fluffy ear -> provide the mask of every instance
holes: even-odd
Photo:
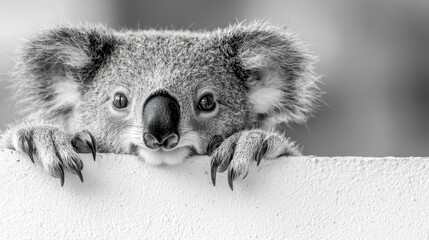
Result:
[[[252,106],[254,112],[259,116],[260,124],[267,126],[273,126],[279,123],[298,122],[304,122],[311,114],[320,95],[320,91],[317,86],[318,78],[312,71],[312,65],[314,58],[308,54],[286,29],[273,26],[265,22],[255,22],[248,24],[237,24],[220,33],[222,50],[226,56],[229,65],[239,79],[243,80],[248,88],[248,99]]]
[[[85,84],[90,84],[95,75],[105,62],[114,49],[115,43],[115,37],[102,26],[95,26],[83,25],[76,27],[70,26],[60,27],[43,32],[37,35],[25,43],[19,51],[14,74],[12,80],[12,87],[15,91],[15,99],[18,104],[19,110],[23,115],[37,110],[51,111],[70,111],[79,102],[80,94]],[[36,106],[41,108],[34,109]]]

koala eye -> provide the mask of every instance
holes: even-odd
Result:
[[[113,104],[117,109],[121,109],[127,107],[128,105],[128,100],[126,96],[124,94],[120,93],[116,93],[113,100]]]
[[[212,95],[210,94],[209,94],[201,97],[200,100],[198,104],[198,108],[203,111],[213,111],[215,109],[216,105],[216,104]]]

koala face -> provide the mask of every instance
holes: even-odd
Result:
[[[154,31],[114,32],[101,27],[88,26],[56,29],[43,34],[30,42],[23,51],[19,73],[31,79],[40,79],[38,83],[21,82],[20,90],[31,90],[30,97],[24,99],[23,104],[33,101],[39,102],[40,108],[54,117],[63,117],[71,132],[85,127],[94,135],[102,152],[136,153],[150,163],[157,164],[163,163],[175,164],[192,154],[205,154],[210,141],[216,136],[227,137],[237,131],[253,127],[274,128],[278,124],[305,121],[311,114],[319,94],[316,84],[318,78],[312,73],[311,58],[286,30],[260,22],[249,24],[239,24],[212,32]]]
[[[171,163],[179,162],[192,153],[205,154],[209,140],[217,135],[230,135],[234,131],[243,129],[250,121],[251,116],[249,103],[246,99],[246,83],[238,78],[227,66],[227,61],[216,39],[206,33],[199,36],[189,36],[189,33],[166,32],[149,34],[143,32],[132,36],[118,37],[114,52],[83,95],[81,104],[76,115],[83,122],[88,123],[87,128],[96,135],[106,133],[101,139],[106,141],[101,145],[109,149],[119,147],[125,151],[135,151],[147,161],[155,164],[164,162]]]

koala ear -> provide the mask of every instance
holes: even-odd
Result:
[[[61,111],[61,109],[68,111],[79,101],[80,93],[86,84],[90,84],[95,75],[105,62],[114,49],[115,43],[115,39],[112,33],[100,26],[95,26],[83,25],[81,26],[67,26],[55,28],[41,33],[26,42],[19,51],[12,82],[12,88],[16,91],[14,96],[20,106],[20,112],[25,113],[26,111],[31,112],[30,107],[39,106],[45,109]]]
[[[252,106],[253,110],[260,118],[264,125],[272,126],[281,123],[295,122],[302,123],[310,116],[321,94],[317,86],[318,78],[313,72],[312,65],[314,58],[310,56],[286,29],[273,26],[265,22],[255,22],[248,24],[240,24],[232,26],[221,33],[221,50],[225,54],[229,67],[239,79],[243,80],[248,89],[248,99]]]

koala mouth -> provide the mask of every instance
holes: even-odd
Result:
[[[153,165],[158,165],[162,164],[171,165],[175,165],[183,162],[192,152],[192,148],[188,146],[181,146],[183,147],[178,147],[171,149],[166,150],[162,148],[156,150],[148,149],[144,147],[138,147],[136,153],[137,151],[138,156],[142,158],[146,162]]]
[[[132,153],[133,153],[142,159],[147,163],[154,165],[162,165],[160,164],[173,165],[179,164],[181,163],[194,152],[193,147],[189,146],[178,146],[172,149],[166,149],[162,148],[154,149],[150,149],[140,144],[132,144]]]

